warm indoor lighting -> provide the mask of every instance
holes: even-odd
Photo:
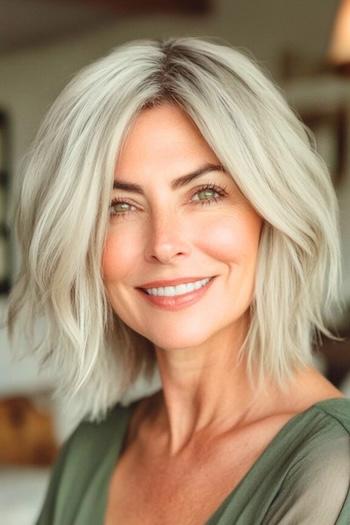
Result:
[[[327,57],[329,62],[338,66],[345,66],[348,70],[350,63],[350,0],[342,0],[341,2],[336,16]]]

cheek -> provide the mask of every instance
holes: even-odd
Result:
[[[211,223],[209,227],[204,230],[206,234],[202,236],[202,242],[208,252],[218,259],[226,262],[230,262],[244,258],[249,257],[250,260],[254,259],[258,248],[261,225],[261,220],[256,216],[245,213],[234,216],[224,216]]]
[[[110,281],[116,280],[128,274],[133,266],[133,262],[135,261],[135,249],[136,243],[130,242],[130,235],[127,240],[124,236],[109,234],[107,237],[104,248],[102,259],[102,269],[103,279]]]

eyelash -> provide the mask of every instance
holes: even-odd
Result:
[[[214,197],[210,199],[199,200],[194,204],[206,205],[210,205],[215,203],[225,198],[228,194],[225,187],[220,187],[211,183],[209,183],[204,185],[197,188],[193,196],[204,191],[209,190],[213,191],[218,194],[218,197]],[[117,198],[113,198],[110,205],[110,211],[116,205],[120,203],[125,203],[131,206],[135,206],[125,199]],[[132,212],[128,210],[120,213],[111,211],[110,214],[111,217],[123,217]]]

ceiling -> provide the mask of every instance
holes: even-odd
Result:
[[[192,14],[202,14],[209,11],[209,0],[0,0],[0,54],[11,52],[31,46],[38,45],[67,36],[76,34],[108,24],[113,23],[121,16],[144,14],[165,13],[174,12]]]

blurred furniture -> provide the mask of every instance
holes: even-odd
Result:
[[[40,511],[50,477],[52,465],[57,455],[59,447],[56,438],[54,424],[54,416],[49,404],[50,392],[26,395],[13,395],[0,398],[0,523],[6,525],[33,525]]]
[[[55,436],[52,416],[48,410],[41,409],[36,406],[31,399],[24,396],[17,396],[0,399],[0,465],[19,465],[42,466],[50,466],[56,458],[58,447]]]

